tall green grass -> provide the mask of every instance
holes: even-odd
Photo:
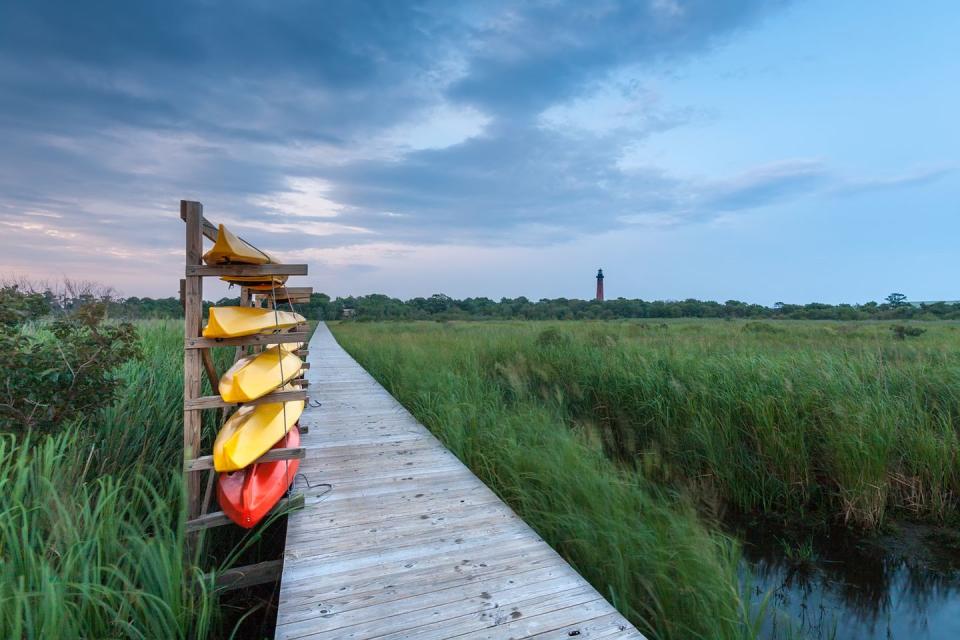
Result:
[[[762,513],[788,519],[830,521],[868,530],[881,526],[890,512],[900,517],[941,521],[956,519],[960,486],[960,459],[956,457],[960,411],[960,332],[953,324],[928,325],[928,334],[904,341],[896,340],[886,324],[686,322],[664,324],[587,322],[562,324],[406,325],[401,332],[405,340],[422,341],[473,353],[477,366],[506,399],[539,399],[560,404],[566,422],[590,425],[609,456],[635,466],[648,478],[746,512]],[[346,338],[389,340],[399,327],[343,326],[338,332]]]
[[[182,452],[182,324],[174,321],[147,321],[138,324],[145,358],[120,367],[125,386],[116,402],[51,436],[0,436],[0,629],[4,638],[204,638],[219,631],[213,574],[204,572],[186,556],[181,468]],[[215,416],[207,416],[206,437],[212,436]],[[218,353],[222,370],[230,353]]]
[[[74,430],[34,441],[30,437],[17,443],[11,435],[0,438],[0,575],[0,627],[9,638],[205,638],[212,622],[211,582],[195,567],[184,565],[184,534],[179,511],[181,483],[169,473],[94,476],[89,473],[90,450],[97,445]]]
[[[737,579],[738,551],[733,541],[702,526],[691,504],[678,493],[657,488],[638,475],[617,470],[589,440],[563,427],[562,403],[526,396],[508,397],[485,362],[494,343],[507,354],[523,340],[505,330],[445,328],[438,325],[416,326],[342,325],[336,328],[337,336],[351,353],[475,472],[643,631],[655,638],[755,638],[760,615],[748,611]]]
[[[795,522],[837,523],[856,529],[878,528],[890,514],[912,519],[955,520],[960,486],[957,421],[960,411],[960,332],[955,324],[928,324],[924,336],[897,341],[886,324],[865,323],[677,322],[457,323],[344,323],[333,327],[338,339],[360,362],[624,612],[655,638],[751,636],[760,614],[745,612],[735,571],[736,548],[711,521],[729,508]]]

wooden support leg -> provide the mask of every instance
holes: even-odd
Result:
[[[213,393],[217,393],[219,388],[219,377],[214,364],[211,352],[209,348],[200,349],[202,362],[204,368]]]
[[[202,206],[199,202],[181,201],[181,216],[186,223],[186,266],[200,265],[202,257]],[[202,316],[202,276],[185,277],[184,296],[185,317],[184,328],[185,338],[195,338],[200,335]],[[199,349],[184,349],[184,401],[200,398],[201,392],[200,376],[201,356]],[[184,459],[189,460],[199,455],[201,442],[201,412],[197,410],[184,409]],[[187,473],[186,478],[188,519],[196,518],[200,513],[200,479],[197,473]]]

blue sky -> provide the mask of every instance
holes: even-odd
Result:
[[[731,2],[673,0],[573,2],[238,2],[8,2],[0,5],[0,225],[4,240],[0,274],[83,278],[113,285],[126,295],[174,295],[182,267],[182,228],[176,215],[179,198],[201,200],[208,215],[289,261],[309,261],[314,288],[336,295],[382,292],[404,298],[441,292],[456,296],[590,297],[597,266],[605,268],[607,297],[740,299],[755,302],[863,302],[902,290],[913,300],[960,299],[955,243],[960,229],[960,38],[960,5],[948,2]]]

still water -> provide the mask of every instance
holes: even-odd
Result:
[[[788,552],[777,538],[763,537],[762,544],[754,534],[744,541],[744,559],[752,580],[751,592],[757,604],[768,592],[768,619],[763,636],[768,639],[796,638],[851,640],[898,639],[935,640],[960,639],[960,574],[952,564],[928,552],[912,558],[873,545],[865,547],[854,542],[827,540],[808,546],[804,552]]]

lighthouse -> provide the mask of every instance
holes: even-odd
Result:
[[[604,277],[603,273],[602,268],[598,270],[596,278],[596,301],[604,301],[604,288],[603,283]]]

